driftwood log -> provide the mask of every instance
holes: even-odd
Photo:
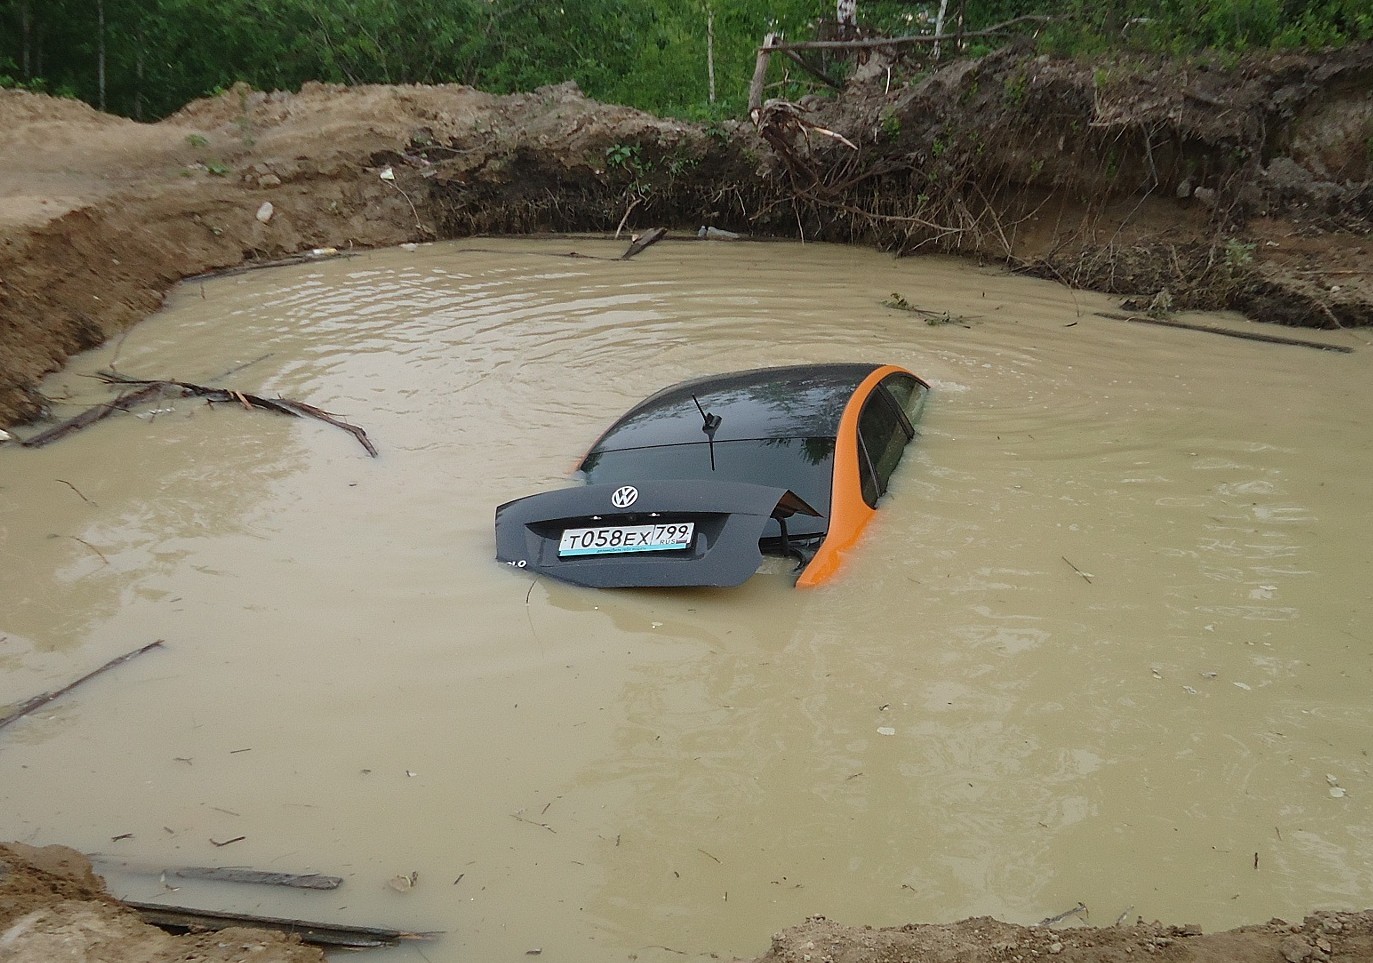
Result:
[[[1227,337],[1270,343],[1304,347],[1342,353],[1350,353],[1354,350],[1348,346],[1325,343],[1312,340],[1293,338],[1257,332],[1240,331],[1214,326],[1146,316],[1121,314],[1109,312],[1094,312],[1097,316],[1109,319],[1181,329],[1219,335]]]
[[[119,411],[126,411],[153,398],[199,396],[212,403],[235,403],[249,409],[255,408],[296,417],[310,417],[327,423],[351,433],[373,458],[379,455],[363,428],[345,422],[328,412],[307,403],[284,398],[270,399],[239,390],[209,387],[180,381],[130,378],[113,372],[101,372],[99,376],[109,384],[136,386],[107,403],[95,406],[68,420],[22,442],[24,447],[37,448],[47,445]]]
[[[372,948],[393,945],[403,941],[431,940],[437,937],[438,932],[412,932],[392,929],[312,922],[303,920],[230,913],[127,900],[122,903],[135,910],[145,922],[173,932],[200,930],[216,931],[232,927],[243,926],[296,935],[304,942],[320,946],[358,948]]]
[[[667,232],[666,228],[655,227],[635,237],[625,252],[620,256],[619,260],[627,260],[635,256],[648,247],[665,237]]]
[[[180,878],[263,885],[281,886],[300,889],[325,890],[337,889],[343,882],[341,877],[318,874],[297,874],[257,870],[240,867],[182,867],[166,870],[166,875]]]

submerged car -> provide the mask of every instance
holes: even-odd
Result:
[[[700,378],[669,387],[644,400],[614,423],[591,448],[576,470],[586,485],[528,496],[497,507],[495,525],[498,560],[573,583],[595,587],[670,586],[734,586],[756,573],[765,553],[796,559],[799,586],[813,586],[831,578],[875,511],[918,421],[930,385],[910,372],[894,365],[839,363],[766,368]]]

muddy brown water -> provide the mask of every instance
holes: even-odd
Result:
[[[0,448],[0,703],[19,702],[158,637],[167,643],[0,733],[0,837],[82,848],[122,896],[250,912],[448,931],[440,943],[386,952],[387,960],[609,959],[676,960],[762,953],[772,932],[811,914],[878,925],[990,915],[1028,924],[1083,902],[1097,925],[1125,914],[1214,927],[1373,903],[1373,808],[1370,628],[1373,353],[1353,334],[1327,335],[1360,348],[1350,356],[1139,326],[1094,316],[1112,300],[958,261],[906,260],[826,245],[664,243],[627,264],[558,254],[618,255],[619,243],[487,240],[397,250],[182,285],[163,313],[74,363],[45,387],[72,410],[110,395],[83,375],[114,363],[126,374],[204,382],[244,364],[221,384],[315,403],[364,425],[382,454],[374,461],[346,434],[326,425],[183,400],[108,422],[42,451]],[[836,583],[807,593],[768,573],[735,590],[595,592],[534,579],[492,561],[491,511],[499,501],[557,485],[606,423],[636,400],[682,377],[745,367],[832,359],[900,362],[934,384],[924,422],[877,519]],[[304,894],[160,878],[162,868],[208,864],[343,875],[340,890]],[[891,293],[962,322],[936,324],[879,303]]]

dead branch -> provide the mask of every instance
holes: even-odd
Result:
[[[164,640],[158,640],[111,660],[100,667],[59,689],[38,695],[28,700],[0,719],[0,729],[20,718],[66,694],[90,679],[130,660],[156,647],[161,647]]]
[[[126,411],[157,395],[163,389],[158,385],[147,383],[144,387],[121,394],[112,401],[93,407],[70,419],[20,443],[25,447],[34,448],[43,447],[69,434],[102,420],[118,411]]]
[[[378,452],[362,428],[345,422],[333,415],[307,403],[282,398],[269,399],[234,389],[215,388],[172,380],[138,379],[107,371],[98,374],[107,384],[136,385],[140,387],[121,395],[111,402],[96,406],[22,443],[26,447],[41,447],[104,418],[119,410],[126,411],[151,397],[165,395],[180,397],[199,396],[212,403],[237,403],[248,409],[256,408],[296,417],[307,417],[322,421],[351,433],[372,457],[378,457]]]
[[[779,52],[813,49],[870,49],[941,43],[947,41],[996,35],[1015,25],[1028,22],[1042,23],[1054,21],[1055,17],[1047,15],[1024,15],[995,25],[980,31],[967,31],[955,34],[915,35],[887,38],[826,41],[802,41],[791,43],[771,43],[765,38],[763,49]],[[769,33],[768,38],[777,36]]]

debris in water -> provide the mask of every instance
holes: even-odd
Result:
[[[1085,918],[1089,916],[1088,908],[1080,900],[1075,906],[1063,912],[1050,917],[1045,918],[1035,925],[1038,927],[1050,927],[1071,917],[1078,916]]]
[[[1093,575],[1080,569],[1071,561],[1066,558],[1066,556],[1060,556],[1067,564],[1089,584],[1092,584]]]
[[[413,888],[417,884],[418,876],[418,871],[413,871],[407,875],[402,874],[395,876],[388,881],[387,885],[398,892],[407,892]]]
[[[884,726],[882,727],[878,727],[876,731],[879,735],[888,736],[892,736],[896,734],[896,730],[894,727]]]

